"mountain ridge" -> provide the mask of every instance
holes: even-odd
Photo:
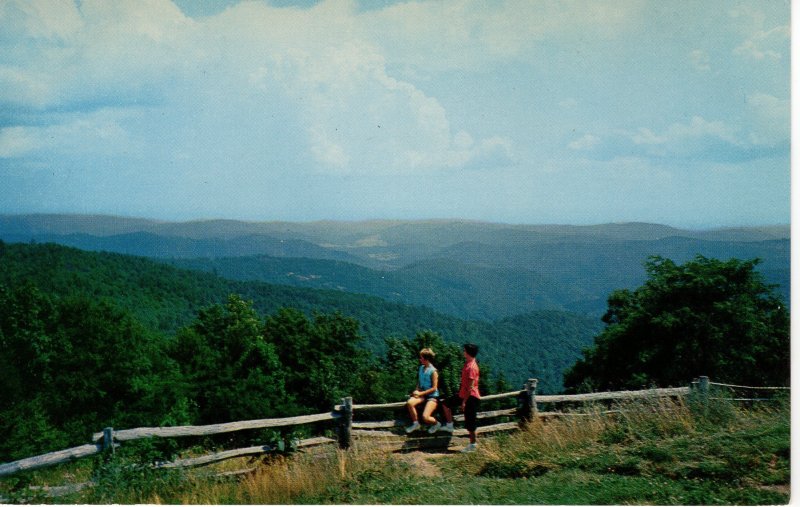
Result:
[[[0,214],[0,231],[6,232],[10,226],[25,223],[29,231],[38,233],[63,231],[76,232],[106,231],[112,229],[108,234],[116,234],[133,230],[142,231],[150,229],[177,230],[220,225],[249,230],[274,230],[278,228],[300,229],[315,231],[319,228],[335,227],[345,229],[384,230],[399,226],[440,226],[465,225],[499,229],[507,229],[546,233],[595,233],[602,232],[612,235],[629,234],[633,231],[650,234],[655,230],[670,231],[668,235],[695,236],[729,234],[749,235],[747,241],[766,239],[789,239],[791,227],[787,224],[773,224],[757,226],[737,226],[689,229],[648,222],[614,222],[585,225],[561,224],[517,224],[487,221],[452,219],[429,219],[407,220],[398,219],[344,220],[323,220],[302,222],[280,221],[254,221],[230,219],[203,219],[183,221],[174,221],[145,218],[95,214],[91,215],[75,214],[43,214]]]
[[[790,281],[790,244],[788,227],[778,226],[687,231],[664,225],[636,222],[593,225],[518,225],[459,220],[382,220],[351,222],[249,222],[230,220],[206,220],[175,222],[79,215],[0,215],[0,239],[16,242],[53,242],[84,249],[140,255],[203,271],[216,271],[230,279],[259,281],[302,287],[332,289],[377,296],[392,301],[425,306],[460,318],[490,320],[532,310],[559,309],[598,316],[604,312],[606,299],[612,290],[637,287],[646,277],[644,265],[648,257],[658,255],[682,263],[699,255],[722,258],[762,258],[759,269],[769,283],[777,284],[788,305]]]

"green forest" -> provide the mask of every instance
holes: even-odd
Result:
[[[694,375],[705,374],[756,385],[786,385],[789,356],[788,310],[755,270],[758,261],[720,261],[699,257],[682,265],[656,257],[647,261],[648,280],[640,289],[613,291],[603,323],[567,312],[540,311],[489,322],[460,320],[425,309],[342,292],[226,280],[210,273],[193,272],[126,255],[84,251],[52,244],[0,244],[0,377],[5,388],[0,396],[0,463],[87,442],[90,434],[103,428],[201,424],[326,412],[345,395],[361,403],[399,401],[414,387],[417,351],[424,346],[433,346],[446,386],[456,386],[461,362],[460,344],[469,341],[479,344],[484,394],[515,389],[528,377],[540,378],[541,392],[635,388],[651,385],[686,384]]]
[[[577,356],[599,326],[591,320],[563,312],[539,312],[493,323],[464,321],[425,309],[339,292],[230,281],[208,274],[178,269],[142,258],[108,253],[87,252],[53,244],[0,244],[0,375],[5,388],[0,396],[0,462],[86,442],[91,433],[109,425],[120,428],[148,425],[206,424],[236,420],[285,416],[328,411],[344,395],[364,403],[400,401],[414,388],[417,350],[432,345],[439,355],[439,366],[450,387],[457,384],[461,361],[460,344],[470,340],[482,346],[483,392],[510,391],[538,372],[545,389],[561,390],[561,373]]]

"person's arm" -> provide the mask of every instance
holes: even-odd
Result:
[[[439,371],[435,370],[432,374],[432,387],[424,394],[429,394],[435,392],[438,388],[438,372]]]

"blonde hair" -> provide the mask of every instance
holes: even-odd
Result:
[[[432,361],[435,357],[436,354],[434,352],[431,348],[423,348],[419,353],[420,357],[421,357],[429,361]]]

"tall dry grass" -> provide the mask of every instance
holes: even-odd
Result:
[[[394,469],[400,474],[407,471],[404,466],[382,447],[368,444],[361,444],[347,451],[326,447],[312,451],[288,456],[278,456],[259,465],[255,471],[235,481],[222,481],[216,482],[198,478],[183,492],[173,498],[152,497],[149,503],[214,504],[279,504],[314,503],[315,499],[324,498],[341,491],[343,485],[359,483],[364,477],[370,477],[377,473],[383,474]]]
[[[499,438],[485,439],[481,442],[481,453],[465,464],[470,473],[479,474],[486,470],[487,464],[496,463],[516,463],[525,475],[538,475],[561,467],[557,463],[566,453],[578,459],[583,455],[589,455],[598,442],[617,443],[644,438],[665,437],[696,432],[697,420],[685,399],[660,399],[620,402],[611,408],[599,405],[585,405],[577,412],[567,412],[563,415],[533,421],[522,430]]]

